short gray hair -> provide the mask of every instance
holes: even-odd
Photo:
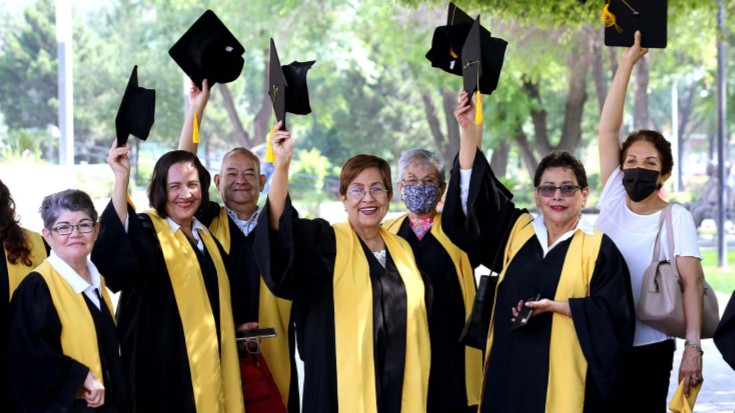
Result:
[[[63,211],[63,210],[74,211],[83,211],[93,222],[97,222],[98,216],[97,212],[91,199],[87,193],[77,189],[69,189],[64,191],[59,192],[46,196],[43,200],[39,211],[43,220],[43,224],[46,229],[50,230]]]
[[[401,156],[398,162],[398,182],[402,179],[404,171],[409,165],[414,164],[424,165],[427,164],[434,166],[438,172],[438,178],[440,183],[446,182],[446,169],[445,164],[441,156],[434,152],[423,149],[411,149],[404,152]]]

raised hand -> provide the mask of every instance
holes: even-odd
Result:
[[[201,91],[189,78],[189,83],[190,87],[188,93],[188,98],[189,108],[193,107],[197,108],[197,112],[201,112],[206,105],[208,101],[210,94],[210,90],[207,79],[202,80],[202,87]]]
[[[293,154],[293,140],[291,139],[290,132],[282,130],[283,122],[279,121],[274,127],[274,134],[272,140],[272,144],[275,156],[276,156],[276,166],[287,166],[290,164]]]
[[[458,103],[454,111],[455,118],[463,130],[472,127],[474,124],[476,109],[475,103],[476,95],[470,100],[466,91],[463,90],[458,93]]]
[[[116,177],[129,177],[130,173],[130,161],[128,156],[130,149],[132,148],[126,145],[122,147],[117,147],[117,140],[114,140],[108,156],[107,161],[114,173]]]
[[[640,31],[636,31],[634,35],[634,44],[630,47],[626,49],[622,56],[622,64],[628,64],[632,66],[636,64],[642,57],[648,53],[649,49],[641,47],[641,35]]]

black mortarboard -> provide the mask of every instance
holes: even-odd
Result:
[[[308,89],[306,80],[307,72],[316,61],[299,62],[294,61],[288,65],[281,66],[275,45],[271,38],[270,47],[269,78],[268,94],[271,98],[276,118],[276,121],[283,121],[283,129],[286,130],[286,111],[294,114],[305,115],[311,113],[308,94]]]
[[[641,31],[641,46],[645,48],[665,48],[667,44],[667,0],[606,0],[606,4],[601,14],[602,19],[605,26],[605,46],[614,46],[631,47],[634,43],[634,31]]]
[[[154,122],[155,102],[155,90],[151,89],[146,89],[138,86],[137,73],[137,64],[133,69],[123,96],[115,119],[116,133],[118,147],[125,145],[130,134],[142,140],[146,140]]]
[[[471,17],[453,3],[451,1],[448,6],[447,23],[445,26],[440,26],[435,29],[432,39],[432,45],[429,51],[427,52],[426,57],[431,62],[433,67],[437,67],[449,73],[460,75],[462,74],[461,61],[461,53],[464,42],[474,21]]]
[[[502,39],[492,37],[488,31],[482,28],[479,15],[472,25],[462,48],[462,72],[464,89],[468,92],[470,99],[475,91],[479,90],[481,94],[489,95],[496,89],[503,63],[507,42]]]
[[[242,70],[244,62],[242,56],[245,50],[235,37],[215,14],[212,10],[207,10],[183,35],[169,50],[169,54],[173,59],[191,79],[197,87],[201,90],[203,79],[207,79],[210,87],[217,83],[228,83],[238,78]]]

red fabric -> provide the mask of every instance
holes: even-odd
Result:
[[[240,354],[240,366],[245,409],[247,413],[288,413],[280,393],[273,379],[266,362],[261,353],[254,354],[245,352]]]

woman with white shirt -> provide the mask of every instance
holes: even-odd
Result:
[[[453,168],[442,218],[442,226],[452,242],[468,253],[472,262],[479,262],[500,272],[487,340],[480,412],[603,412],[619,371],[617,367],[632,344],[634,318],[628,273],[622,256],[611,240],[584,220],[580,213],[587,201],[589,189],[583,165],[569,152],[555,151],[543,158],[534,175],[535,201],[541,213],[535,218],[526,210],[517,208],[511,200],[512,194],[498,181],[479,147],[479,125],[473,125],[475,107],[465,92],[461,92],[455,115],[462,129],[459,157]],[[513,329],[514,323],[519,318],[528,321],[523,327]],[[533,309],[532,317],[524,316],[527,309]]]
[[[603,190],[599,203],[600,213],[596,226],[610,236],[620,249],[629,268],[635,304],[639,303],[644,273],[650,264],[662,211],[668,204],[659,193],[661,186],[671,175],[673,160],[670,143],[658,132],[647,130],[635,131],[628,136],[621,147],[619,140],[626,91],[633,68],[637,61],[649,50],[640,46],[640,33],[636,32],[634,45],[624,52],[604,105],[598,129],[601,175]],[[665,257],[676,262],[684,288],[683,298],[686,321],[686,341],[677,381],[685,381],[685,394],[689,394],[689,388],[702,382],[702,352],[700,340],[702,312],[703,278],[697,232],[691,215],[684,207],[675,204],[671,207],[676,257]],[[675,339],[637,320],[633,350],[625,368],[618,399],[637,400],[634,411],[647,412],[665,412],[667,396],[675,349]],[[668,250],[664,228],[662,236],[662,259]]]
[[[155,165],[148,189],[148,199],[152,209],[138,214],[126,198],[130,175],[129,146],[117,147],[115,143],[109,153],[108,162],[115,176],[111,201],[100,216],[100,234],[91,258],[104,274],[112,290],[121,292],[117,316],[121,342],[121,354],[135,412],[173,412],[184,413],[203,412],[242,413],[244,407],[228,277],[222,247],[194,215],[209,205],[208,190],[211,177],[195,155],[185,151],[171,151],[161,156]]]
[[[12,297],[9,348],[10,384],[17,403],[18,410],[22,412],[48,411],[63,412],[88,411],[127,412],[127,396],[122,371],[112,306],[102,278],[89,257],[98,234],[97,213],[89,196],[82,191],[70,189],[45,197],[40,210],[44,225],[42,235],[51,249],[50,256],[23,279]]]

